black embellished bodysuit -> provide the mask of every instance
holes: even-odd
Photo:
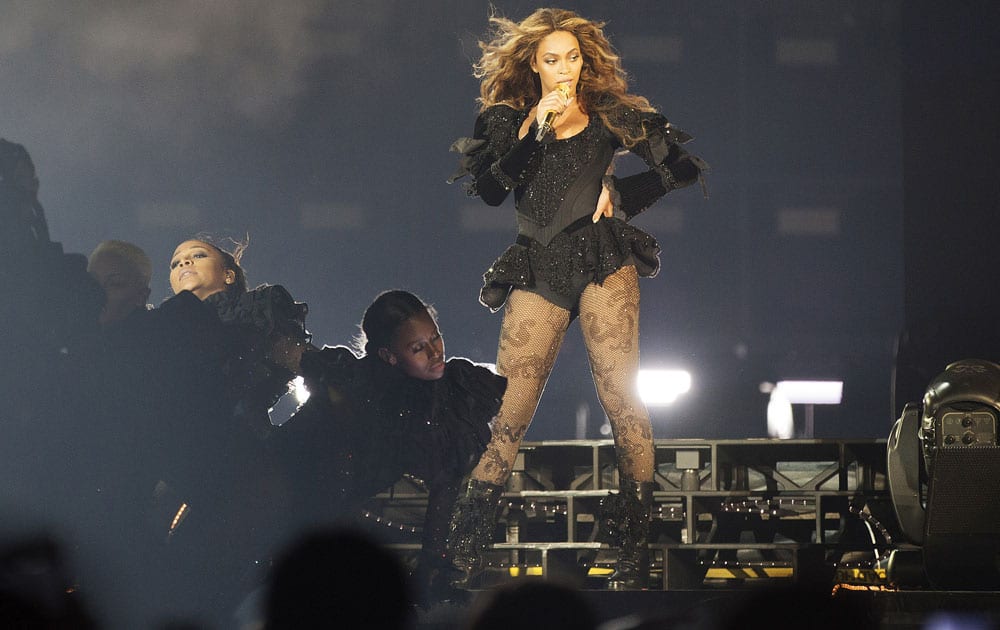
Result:
[[[616,124],[646,138],[629,149],[649,164],[649,171],[620,179],[606,174],[622,142],[606,128],[599,116],[593,114],[584,130],[570,138],[536,141],[534,124],[522,140],[517,135],[529,111],[519,111],[505,105],[493,105],[482,112],[477,119],[473,138],[460,138],[451,148],[461,153],[460,167],[449,182],[470,174],[474,180],[466,187],[469,194],[481,197],[488,205],[498,205],[514,190],[518,233],[516,241],[486,271],[479,301],[494,311],[502,307],[513,288],[531,291],[574,314],[583,289],[591,282],[600,283],[624,265],[635,265],[639,276],[654,277],[659,269],[659,246],[653,237],[627,222],[669,191],[695,182],[708,165],[679,146],[692,137],[670,125],[662,115],[622,107],[612,112]],[[591,221],[604,183],[611,189],[615,216]]]

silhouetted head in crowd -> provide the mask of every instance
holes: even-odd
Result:
[[[182,242],[176,248],[170,262],[170,285],[175,294],[187,289],[203,300],[213,294],[224,291],[247,292],[247,282],[245,273],[240,264],[240,260],[247,243],[234,243],[234,249],[229,251],[213,243],[210,239],[200,237]]]
[[[504,584],[485,594],[476,603],[471,611],[466,630],[509,630],[515,628],[522,630],[588,630],[597,628],[599,621],[596,612],[579,590],[568,584],[539,578],[525,578],[520,581]]]
[[[392,290],[381,293],[366,310],[362,320],[363,348],[366,355],[376,354],[382,360],[412,378],[423,380],[438,380],[445,374],[445,354],[444,341],[436,322],[436,311],[417,296],[407,291]]]
[[[264,606],[265,630],[296,630],[304,628],[339,627],[372,628],[391,630],[411,627],[413,621],[410,595],[405,570],[400,558],[390,550],[381,546],[370,536],[361,531],[345,527],[314,530],[303,534],[292,542],[276,559],[269,580]]]
[[[128,242],[117,240],[108,240],[100,243],[89,255],[87,270],[103,289],[106,297],[105,304],[100,315],[100,322],[102,326],[112,325],[125,319],[137,309],[146,309],[151,290],[152,264],[147,254],[138,246]]]
[[[0,543],[0,628],[16,628],[20,630],[95,630],[99,625],[79,599],[79,594],[73,590],[62,546],[56,541],[42,534]]]
[[[8,297],[0,306],[0,318],[6,332],[0,336],[0,341],[29,344],[36,350],[32,353],[42,370],[51,370],[50,353],[54,352],[64,358],[72,356],[96,328],[105,296],[98,284],[86,271],[86,256],[78,253],[64,253],[61,243],[51,242],[42,206],[38,200],[39,183],[31,157],[23,146],[0,138],[0,284]],[[23,358],[18,368],[33,369]],[[17,380],[32,381],[26,374],[17,374]]]

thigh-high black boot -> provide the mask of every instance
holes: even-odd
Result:
[[[615,572],[611,578],[611,588],[618,590],[640,590],[648,587],[649,575],[649,552],[648,547],[654,482],[641,482],[623,479],[619,486],[622,497],[623,516],[620,527],[620,550]]]
[[[448,550],[453,566],[459,570],[460,574],[454,582],[455,586],[467,586],[470,580],[484,569],[485,562],[484,553],[493,542],[493,538],[500,511],[500,504],[504,488],[500,485],[474,479],[470,479],[456,502],[450,525],[450,531],[448,541]]]
[[[430,487],[421,540],[421,547],[416,566],[411,576],[411,580],[417,605],[426,609],[436,604],[448,601],[462,603],[467,600],[468,594],[453,587],[452,583],[464,575],[452,563],[448,547],[448,539],[451,521],[461,485],[461,479],[447,479],[434,483]]]

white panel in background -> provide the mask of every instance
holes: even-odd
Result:
[[[775,390],[780,392],[783,397],[793,404],[840,404],[842,397],[843,381],[835,380],[824,381],[814,380],[785,380],[775,383]]]

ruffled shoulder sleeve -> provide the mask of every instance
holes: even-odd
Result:
[[[610,111],[609,118],[612,123],[626,130],[628,136],[645,138],[628,149],[633,153],[640,157],[650,168],[659,174],[663,187],[667,192],[690,185],[696,181],[700,182],[706,198],[708,196],[703,174],[709,171],[709,165],[700,157],[690,154],[683,145],[693,140],[693,136],[672,124],[666,117],[657,112],[640,111],[625,105]]]
[[[213,305],[223,323],[249,325],[265,335],[275,333],[308,342],[312,335],[305,329],[305,321],[309,307],[304,303],[295,301],[287,290],[280,285],[262,285],[244,293],[221,292],[208,296],[205,301]]]
[[[298,363],[302,346],[310,341],[311,336],[305,328],[306,305],[294,301],[286,289],[278,285],[264,285],[247,292],[221,292],[206,297],[204,302],[214,309],[220,321],[230,350],[224,370],[234,397],[243,413],[265,415],[288,390],[288,384],[299,369]]]
[[[465,185],[470,195],[474,195],[474,181],[495,162],[509,151],[518,140],[517,132],[527,113],[518,111],[506,105],[494,105],[481,112],[476,119],[473,136],[458,138],[449,149],[460,154],[458,169],[447,181],[451,183],[470,175],[473,181]]]

